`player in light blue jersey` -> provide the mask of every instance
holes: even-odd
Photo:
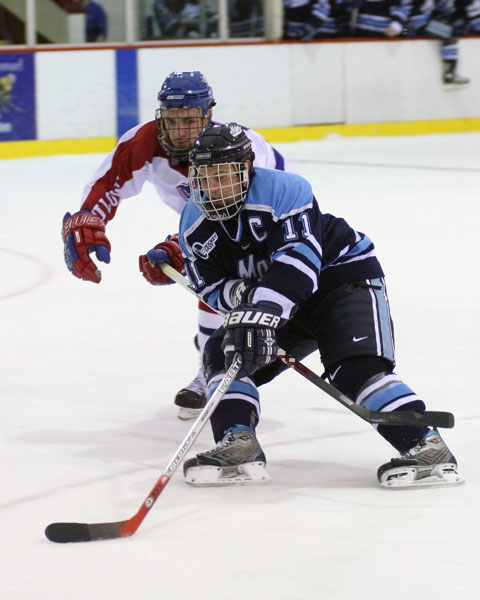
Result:
[[[278,346],[299,359],[318,349],[328,378],[339,390],[368,409],[378,411],[425,410],[425,404],[394,372],[395,361],[393,331],[383,273],[372,242],[366,235],[353,229],[345,220],[321,212],[308,182],[298,175],[254,167],[252,145],[240,125],[210,125],[204,129],[192,150],[189,177],[191,196],[181,216],[179,241],[187,274],[195,291],[205,303],[226,314],[224,325],[211,336],[204,351],[204,368],[211,398],[237,351],[242,355],[242,369],[211,416],[211,423],[216,447],[186,461],[184,471],[187,483],[203,485],[261,482],[269,479],[265,470],[266,458],[254,432],[260,413],[259,385],[266,383],[281,372],[285,366],[276,358]],[[378,477],[381,484],[411,486],[460,483],[455,459],[436,430],[420,426],[379,425],[377,431],[400,452],[401,457],[380,467]],[[180,251],[174,252],[170,246],[174,267],[181,268]]]

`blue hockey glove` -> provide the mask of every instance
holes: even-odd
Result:
[[[238,376],[239,378],[251,375],[255,371],[275,360],[278,348],[276,338],[275,329],[279,326],[281,310],[278,305],[267,302],[261,302],[255,305],[243,304],[232,310],[226,315],[224,323],[225,333],[222,343],[222,349],[225,355],[225,367],[228,369],[236,352],[240,353],[242,357],[242,367]]]
[[[64,244],[64,258],[68,269],[78,278],[97,283],[101,282],[101,273],[89,255],[94,252],[99,261],[109,263],[111,247],[108,239],[105,234],[105,224],[100,217],[87,211],[79,211],[72,216],[68,211],[63,218],[62,237]]]

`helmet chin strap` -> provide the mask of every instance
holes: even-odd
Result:
[[[246,167],[246,163],[244,163],[244,168],[240,170],[240,167],[237,167],[238,169],[240,180],[245,193],[247,192],[249,187],[252,174],[252,165],[248,168]]]

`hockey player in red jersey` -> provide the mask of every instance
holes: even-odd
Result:
[[[84,188],[79,212],[65,214],[62,232],[65,249],[65,259],[68,269],[78,278],[97,283],[101,282],[101,273],[91,256],[93,252],[99,261],[109,264],[111,247],[105,232],[105,225],[113,219],[122,200],[139,194],[146,180],[154,186],[161,200],[169,207],[180,214],[189,196],[188,176],[189,153],[201,130],[212,121],[212,109],[215,104],[212,89],[199,71],[172,72],[165,80],[158,95],[159,105],[153,120],[141,124],[128,131],[120,138],[116,147],[104,160]],[[178,392],[174,403],[179,406],[179,418],[186,419],[196,416],[205,403],[205,378],[201,367],[194,380]],[[255,166],[291,171],[295,170],[257,131],[245,130],[255,152]],[[196,340],[201,353],[209,335],[221,325],[222,319],[204,305],[200,305]],[[149,268],[145,263],[140,269]]]

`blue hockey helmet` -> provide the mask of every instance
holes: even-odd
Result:
[[[165,80],[158,95],[158,100],[160,104],[160,108],[173,108],[196,107],[202,108],[202,115],[205,116],[208,110],[215,105],[212,89],[208,84],[203,74],[199,71],[190,71],[186,72],[172,72]]]
[[[160,143],[171,158],[178,162],[188,162],[189,154],[195,140],[202,129],[210,123],[210,110],[215,104],[212,90],[202,73],[198,71],[189,71],[185,72],[172,72],[165,80],[158,95],[160,106],[156,111],[157,137]],[[168,111],[168,121],[167,116],[167,109],[178,109],[178,115],[172,117],[172,110]],[[197,113],[187,109],[201,109]]]

